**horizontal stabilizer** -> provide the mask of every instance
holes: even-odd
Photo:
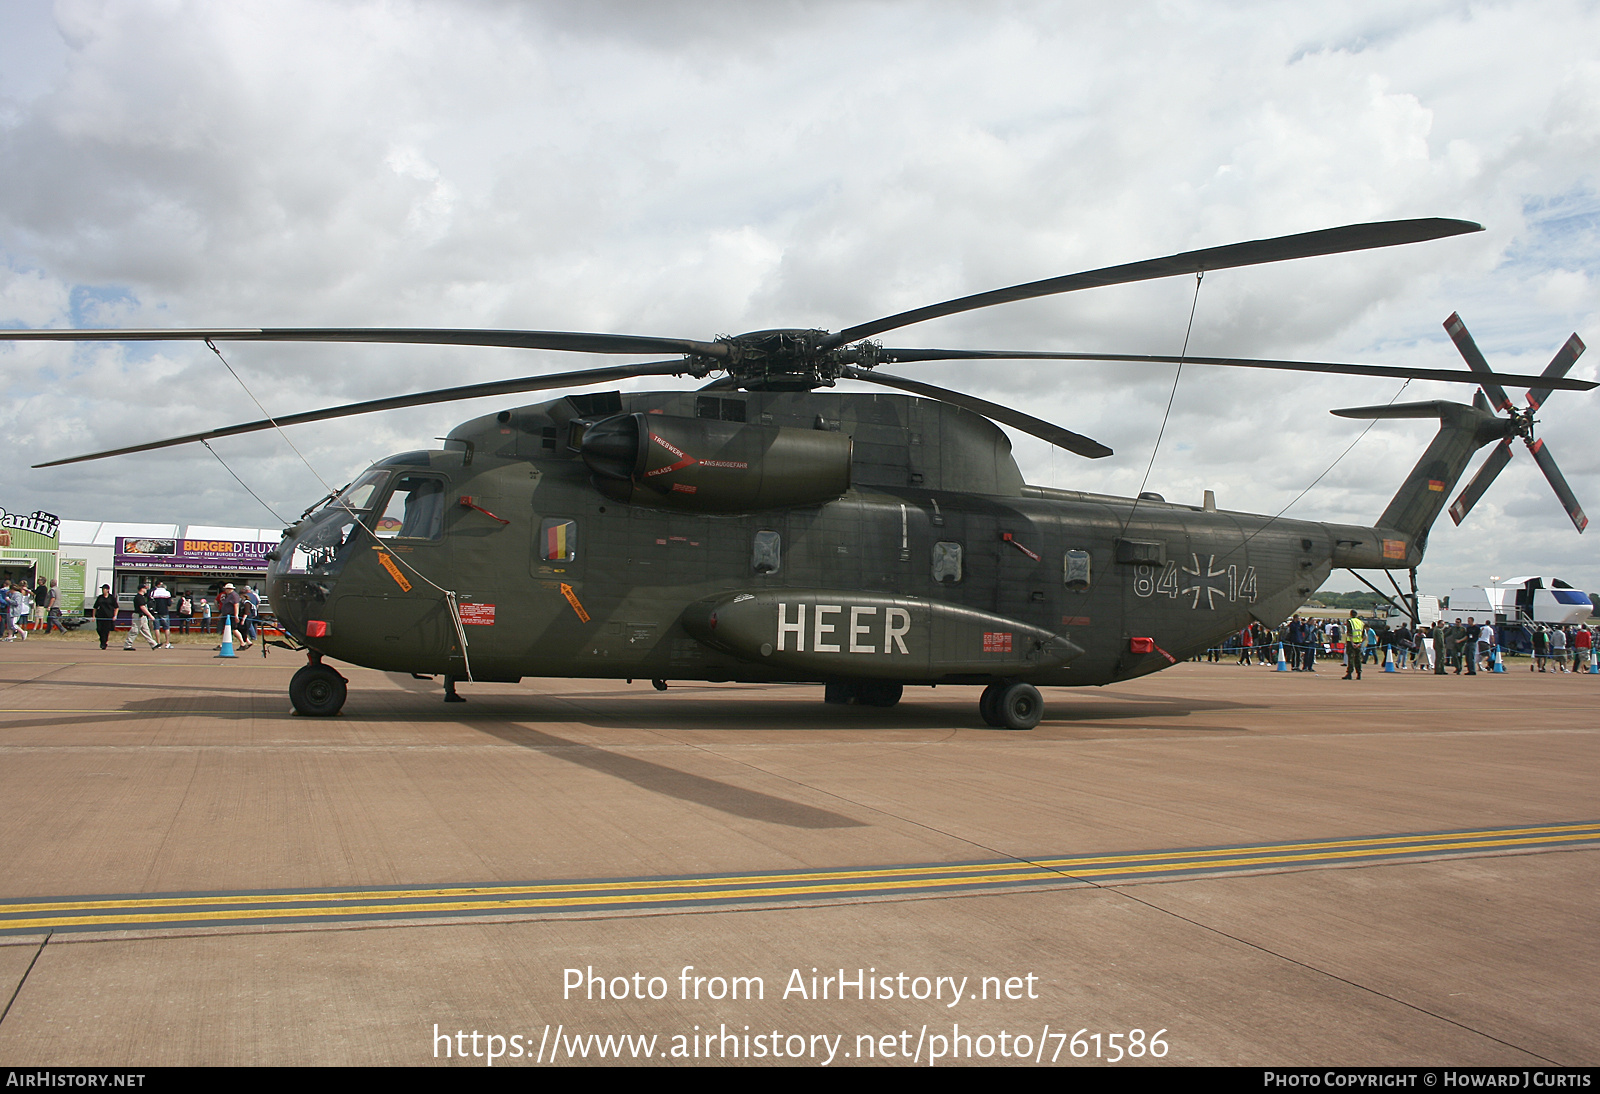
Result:
[[[1337,409],[1330,413],[1348,418],[1367,419],[1442,418],[1446,412],[1444,408],[1457,407],[1463,410],[1471,409],[1458,404],[1442,400]]]

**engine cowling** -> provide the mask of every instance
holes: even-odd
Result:
[[[652,414],[634,413],[609,417],[586,428],[579,450],[597,489],[617,501],[664,508],[723,513],[816,504],[837,498],[850,487],[851,437],[837,432]]]

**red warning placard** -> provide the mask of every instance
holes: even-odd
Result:
[[[459,605],[461,621],[464,625],[495,625],[495,604],[466,603]]]

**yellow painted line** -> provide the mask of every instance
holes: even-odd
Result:
[[[998,873],[971,875],[943,875],[907,880],[881,880],[869,887],[833,884],[786,885],[757,888],[698,889],[682,892],[648,891],[591,895],[602,889],[632,888],[624,884],[529,888],[520,891],[578,890],[574,895],[512,899],[369,905],[317,906],[318,897],[302,896],[300,907],[235,910],[195,911],[180,915],[153,913],[101,916],[61,917],[1,921],[7,930],[32,930],[79,925],[115,926],[173,922],[176,918],[191,922],[292,918],[373,917],[382,918],[546,908],[606,907],[704,902],[741,902],[755,899],[806,896],[859,896],[940,888],[1012,884],[1020,879],[1044,882],[1080,880],[1171,870],[1175,863],[1159,862],[1130,867],[1077,871],[1070,875],[1024,868]],[[1329,856],[1304,856],[1265,863],[1254,857],[1208,861],[1197,865],[1214,868],[1296,865],[1329,861]],[[120,906],[171,906],[179,902],[141,901]],[[371,900],[373,894],[349,893],[347,899]],[[337,894],[325,894],[320,899],[339,899]],[[1569,837],[1600,840],[1599,833],[1586,837]],[[1360,852],[1344,852],[1335,857],[1353,856]],[[1456,844],[1452,847],[1479,847],[1484,845]],[[198,901],[207,905],[231,901]],[[863,872],[865,878],[875,877],[875,872]],[[430,895],[425,889],[415,895]],[[246,903],[250,898],[232,898]],[[1405,853],[1397,848],[1391,854]]]
[[[924,884],[971,884],[986,871],[998,878],[997,870],[1009,876],[1052,877],[1058,873],[1021,861],[1009,866],[992,862],[953,867],[932,867],[708,878],[646,879],[623,881],[384,891],[346,890],[321,894],[313,893],[207,896],[74,901],[25,904],[0,904],[0,914],[7,912],[165,907],[169,908],[282,903],[310,904],[322,900],[353,900],[372,901],[479,896],[488,897],[500,894],[587,894],[624,893],[615,899],[702,899],[703,890],[695,886],[717,885],[741,887],[726,892],[769,892],[743,886],[776,886],[786,881],[846,881],[884,879],[917,875],[938,875],[922,879]],[[810,890],[797,884],[770,891],[802,892]],[[541,898],[513,901],[518,904],[532,903]],[[559,902],[567,898],[552,895],[549,899]],[[678,895],[670,890],[695,890]]]
[[[1369,847],[1376,851],[1387,847],[1397,854],[1422,849],[1425,843],[1441,838],[1438,834],[1401,836],[1261,846],[1254,849],[1261,854],[1274,854],[1321,849]],[[1087,859],[1034,859],[1039,865],[1056,868],[1083,863],[1091,864],[1118,861],[1169,860],[1180,856],[1197,859],[1210,855],[1237,855],[1249,849],[1243,846],[1217,849],[1116,856]],[[1448,834],[1456,840],[1482,840],[1498,836],[1526,839],[1533,835],[1544,834],[1579,833],[1569,838],[1595,838],[1600,835],[1600,825],[1561,825],[1529,828],[1475,831]],[[1467,846],[1467,843],[1437,845],[1443,847]]]
[[[225,893],[0,903],[0,934],[79,928],[113,929],[156,925],[198,925],[288,920],[447,918],[476,913],[747,903],[751,901],[886,895],[942,890],[1026,886],[1161,876],[1189,876],[1202,871],[1272,870],[1311,865],[1491,851],[1555,849],[1581,842],[1600,843],[1600,823],[1550,825],[1263,845],[1021,860],[705,877],[616,879],[512,885],[284,893]]]
[[[502,911],[537,908],[601,907],[694,902],[739,902],[766,897],[790,897],[798,895],[870,895],[875,892],[913,890],[950,886],[950,878],[934,878],[917,881],[880,882],[865,893],[856,886],[814,885],[752,889],[704,890],[682,893],[637,893],[592,897],[551,897],[528,900],[492,900],[327,908],[273,908],[241,914],[233,911],[192,912],[179,917],[157,914],[81,917],[55,917],[32,920],[3,921],[7,931],[79,925],[95,925],[110,928],[126,924],[169,923],[180,917],[183,921],[240,920],[283,918],[308,918],[358,915],[384,918],[443,912]],[[1012,874],[962,879],[964,885],[1002,884],[1015,879]]]
[[[1034,875],[1070,872],[1091,876],[1165,868],[1180,869],[1203,866],[1276,865],[1339,858],[1501,848],[1544,835],[1542,843],[1600,840],[1600,825],[1574,824],[1452,833],[1449,842],[1434,834],[1285,844],[1092,856],[1019,859],[1010,864],[987,862],[724,876],[712,878],[652,878],[513,885],[285,893],[198,895],[10,904],[0,902],[0,913],[13,912],[158,907],[166,908],[352,900],[372,901],[529,894],[596,893],[627,891],[651,892],[707,885],[773,885],[788,881],[835,881],[910,878],[937,875],[929,884],[974,883],[972,876],[998,871]],[[1489,837],[1510,837],[1489,842]]]

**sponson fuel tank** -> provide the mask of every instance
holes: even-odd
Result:
[[[1003,678],[1060,667],[1084,651],[1068,638],[1025,622],[966,607],[917,597],[888,596],[838,589],[749,589],[708,598],[690,606],[679,619],[687,632],[702,643],[781,672],[820,679],[836,676],[934,682],[953,677]]]
[[[586,427],[579,450],[597,489],[612,499],[633,504],[706,512],[729,513],[821,503],[836,498],[849,489],[851,474],[851,438],[841,432],[639,413],[615,415]]]

